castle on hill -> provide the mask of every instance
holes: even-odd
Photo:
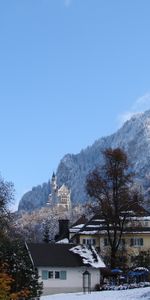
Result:
[[[51,193],[49,196],[48,201],[48,205],[51,205],[52,207],[56,207],[60,213],[67,212],[68,214],[71,210],[71,190],[64,184],[60,187],[58,187],[57,182],[57,178],[54,172],[53,174],[50,183],[51,189]]]

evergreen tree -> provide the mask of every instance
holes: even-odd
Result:
[[[42,292],[42,283],[38,283],[38,275],[37,271],[32,264],[28,251],[24,243],[19,241],[20,240],[11,241],[8,239],[3,240],[3,242],[0,242],[0,264],[4,263],[7,264],[7,272],[9,276],[11,276],[12,280],[11,284],[10,293],[20,293],[24,291],[28,291],[26,296],[23,297],[26,299],[31,299],[29,298],[40,296]]]

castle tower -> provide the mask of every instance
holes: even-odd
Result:
[[[51,181],[50,186],[51,184],[51,192],[55,192],[56,194],[57,188],[57,178],[54,172],[53,172]]]
[[[57,184],[57,178],[54,172],[53,171],[52,177],[50,182],[51,194],[50,193],[48,203],[52,205],[56,205],[57,203],[57,193],[58,189]]]

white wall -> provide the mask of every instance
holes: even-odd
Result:
[[[59,268],[55,268],[47,267],[49,268],[42,267],[38,268],[40,279],[38,280],[42,281],[41,280],[43,281],[43,294],[50,294],[68,292],[79,292],[83,291],[83,275],[82,275],[85,270],[88,270],[91,274],[91,289],[94,290],[96,284],[101,282],[100,281],[100,270],[98,269],[82,267],[74,268],[63,268],[65,267]],[[53,279],[42,280],[42,276],[42,270],[53,271],[65,271],[67,272],[67,276],[66,280],[57,279]]]

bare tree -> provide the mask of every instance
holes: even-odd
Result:
[[[98,210],[101,215],[105,221],[108,241],[110,247],[111,253],[111,268],[115,267],[116,263],[116,256],[120,243],[121,239],[125,226],[126,221],[129,216],[129,212],[137,207],[141,202],[142,198],[139,194],[138,191],[131,188],[133,184],[133,174],[130,167],[126,153],[122,149],[118,148],[114,149],[108,148],[103,151],[104,159],[104,163],[103,167],[98,167],[87,176],[86,186],[87,192],[94,200],[93,204],[95,210]]]

